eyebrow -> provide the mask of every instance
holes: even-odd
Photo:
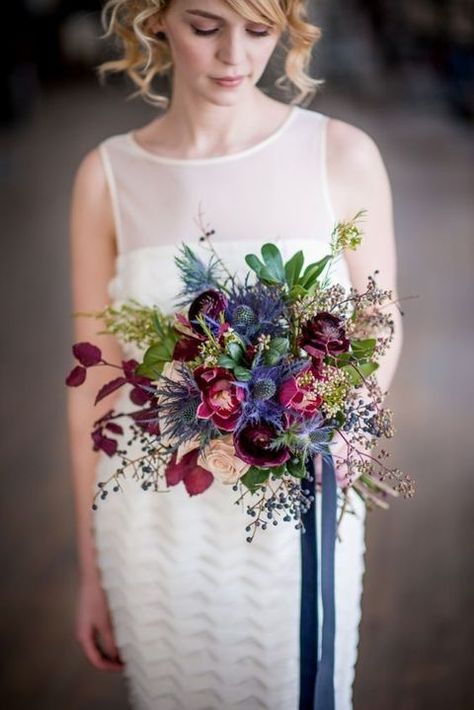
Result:
[[[196,9],[190,9],[185,11],[188,14],[199,16],[210,19],[222,20],[225,19],[221,17],[208,12]]]

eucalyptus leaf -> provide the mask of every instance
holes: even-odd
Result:
[[[317,279],[324,269],[328,262],[332,259],[332,255],[327,255],[319,261],[309,265],[305,270],[299,282],[303,286],[307,288],[313,284]]]
[[[241,381],[248,381],[251,379],[252,375],[251,371],[248,369],[244,367],[239,366],[235,366],[234,370],[234,374],[237,379]]]
[[[305,296],[307,292],[306,289],[299,284],[295,284],[291,289],[289,293],[289,298],[290,302],[295,301],[299,298]]]
[[[245,260],[248,266],[259,275],[261,270],[264,265],[260,260],[255,254],[249,254],[245,256]]]
[[[260,269],[260,271],[258,275],[260,280],[270,284],[279,284],[283,283],[283,278],[279,279],[277,275],[267,267],[265,266]]]
[[[261,251],[262,257],[268,270],[275,278],[279,282],[283,282],[285,278],[285,275],[282,257],[278,248],[273,243],[267,243],[262,246]]]
[[[268,350],[264,351],[263,360],[266,365],[273,365],[277,363],[289,349],[289,343],[287,339],[282,337],[278,337],[273,339],[270,343]]]
[[[239,364],[242,360],[244,355],[244,351],[241,345],[235,342],[232,342],[227,345],[227,352],[230,357],[235,363]]]
[[[233,369],[235,365],[235,361],[230,357],[227,355],[223,354],[219,356],[218,363],[221,366],[228,369]]]
[[[304,256],[302,251],[300,249],[285,265],[285,275],[288,286],[291,289],[295,284],[298,281],[304,261]]]

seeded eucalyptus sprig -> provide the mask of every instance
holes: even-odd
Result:
[[[92,317],[103,321],[105,328],[97,333],[115,335],[127,343],[134,343],[139,347],[147,347],[159,340],[163,329],[170,319],[163,315],[157,307],[145,306],[133,298],[129,298],[119,306],[115,307],[110,304],[100,311],[86,312],[79,311],[72,314],[76,317],[83,316]]]

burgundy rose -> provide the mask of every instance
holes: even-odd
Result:
[[[281,465],[289,459],[291,454],[288,448],[283,446],[276,448],[271,448],[271,444],[275,439],[277,435],[277,431],[271,424],[265,423],[248,424],[239,431],[238,435],[234,435],[234,445],[237,456],[249,464],[261,467],[275,467]]]
[[[328,355],[336,356],[349,350],[350,344],[350,340],[346,337],[342,319],[328,312],[323,311],[303,324],[299,344],[310,356],[316,360],[322,360]]]
[[[214,289],[210,289],[203,292],[193,300],[188,311],[188,318],[193,329],[202,335],[204,332],[200,324],[195,320],[199,316],[209,316],[212,320],[219,321],[219,316],[225,309],[227,305],[227,298],[220,292]]]
[[[296,411],[300,413],[304,416],[313,416],[315,412],[319,409],[322,403],[322,397],[314,391],[314,384],[316,380],[322,379],[318,370],[311,362],[297,374],[287,379],[281,384],[278,395],[279,401],[283,406]]]
[[[236,380],[232,372],[222,367],[207,368],[201,364],[194,372],[194,378],[201,392],[201,401],[197,410],[197,417],[205,419],[211,419],[219,429],[232,432],[240,415],[242,401],[245,395],[244,389],[236,384]]]

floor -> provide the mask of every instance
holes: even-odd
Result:
[[[354,700],[355,710],[463,710],[473,706],[472,665],[474,558],[472,554],[473,517],[473,467],[469,441],[472,434],[472,380],[474,268],[473,149],[472,131],[433,106],[364,100],[325,90],[313,105],[316,109],[358,125],[373,136],[382,151],[393,187],[399,264],[399,293],[406,311],[404,348],[390,396],[397,432],[391,447],[393,461],[416,478],[417,492],[414,500],[393,502],[390,511],[369,513],[362,621]],[[106,136],[144,124],[154,111],[136,101],[125,102],[116,85],[104,89],[81,81],[49,89],[39,101],[31,120],[0,134],[0,176],[2,196],[2,266],[4,270],[0,283],[4,332],[1,428],[2,432],[3,532],[0,541],[3,575],[0,623],[4,707],[11,709],[121,710],[127,706],[121,677],[100,673],[87,664],[72,635],[76,584],[74,530],[65,423],[64,376],[70,366],[71,327],[68,266],[68,208],[74,170],[84,153]]]

